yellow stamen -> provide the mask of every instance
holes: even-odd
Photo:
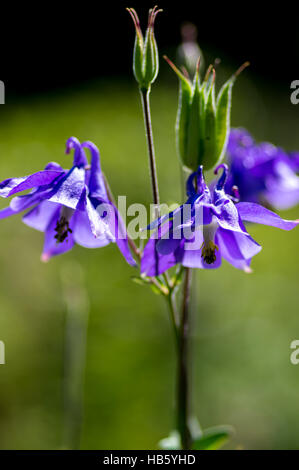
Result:
[[[63,243],[67,238],[69,233],[72,233],[72,231],[69,227],[69,221],[63,216],[61,216],[59,220],[57,222],[55,229],[56,235],[53,237],[55,238],[57,243]]]
[[[206,263],[209,264],[213,264],[216,260],[216,254],[215,252],[219,250],[218,246],[211,240],[210,240],[207,242],[204,241],[201,247],[202,248],[202,252],[201,256]]]

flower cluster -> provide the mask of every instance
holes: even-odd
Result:
[[[249,134],[244,131],[233,130],[230,137],[229,156],[234,155],[230,172],[227,165],[221,164],[215,170],[216,175],[221,168],[222,173],[217,182],[209,187],[205,182],[202,165],[190,175],[186,184],[187,201],[177,209],[153,222],[148,228],[155,229],[144,249],[141,261],[141,274],[148,276],[158,276],[178,263],[185,267],[210,269],[218,268],[223,258],[236,268],[249,272],[252,257],[261,250],[261,246],[250,236],[245,227],[244,222],[251,222],[273,226],[286,230],[292,230],[299,222],[285,220],[256,202],[260,193],[258,184],[251,175],[259,175],[259,181],[263,183],[264,194],[274,206],[274,198],[269,196],[275,194],[281,206],[291,199],[291,195],[279,189],[278,182],[285,178],[285,188],[291,170],[293,179],[299,180],[291,167],[296,161],[269,144],[255,146]],[[66,143],[66,153],[74,150],[73,167],[69,170],[65,170],[55,162],[48,163],[44,170],[22,178],[9,178],[0,183],[0,196],[5,198],[30,189],[29,193],[14,197],[7,208],[0,211],[0,219],[31,209],[23,215],[23,222],[33,228],[45,232],[45,238],[42,260],[47,261],[53,256],[68,252],[76,243],[86,248],[99,248],[115,241],[129,265],[136,265],[129,248],[126,229],[117,209],[109,198],[104,176],[101,170],[99,152],[96,146],[90,141],[81,143],[72,136]],[[236,202],[234,197],[230,195],[234,187],[233,183],[237,183],[241,196],[241,202]],[[265,180],[273,181],[276,174],[276,189],[268,187]],[[271,147],[277,158],[266,158],[267,148],[269,156]],[[279,164],[284,165],[285,171],[278,176]],[[91,164],[87,159],[85,149],[91,152]],[[249,173],[245,179],[245,168],[248,168]],[[244,201],[243,195],[248,196],[248,201]],[[288,163],[289,175],[285,169]]]
[[[199,61],[193,81],[165,57],[179,78],[180,88],[176,132],[179,153],[182,165],[192,171],[186,182],[187,202],[166,216],[157,218],[148,228],[154,230],[143,251],[139,251],[130,239],[130,244],[139,259],[142,277],[156,277],[179,263],[184,267],[211,269],[220,267],[223,258],[236,268],[249,272],[252,258],[261,250],[261,246],[250,236],[245,227],[246,222],[270,225],[286,230],[294,228],[299,222],[285,220],[264,206],[280,209],[288,208],[299,202],[299,177],[295,174],[299,167],[299,154],[290,155],[269,143],[256,144],[248,132],[242,129],[230,129],[231,94],[236,77],[247,66],[247,62],[223,85],[216,99],[215,82],[215,70],[211,64],[202,82],[199,76]],[[14,196],[8,207],[0,211],[0,219],[25,211],[23,222],[33,228],[45,232],[45,239],[42,260],[47,261],[52,257],[69,251],[75,243],[88,248],[99,248],[111,243],[116,243],[126,261],[133,266],[137,265],[131,253],[125,225],[113,201],[100,165],[99,149],[90,141],[80,143],[74,136],[66,141],[66,153],[74,152],[73,164],[70,170],[63,169],[59,164],[51,162],[43,170],[26,177],[6,179],[0,183],[0,196],[5,198]],[[154,33],[155,18],[161,10],[155,7],[149,11],[148,27],[143,37],[137,14],[133,8],[128,9],[134,23],[136,33],[133,60],[133,71],[143,96],[143,106],[147,130],[151,130],[148,95],[152,84],[157,77],[159,64],[158,50]],[[154,194],[158,195],[153,142],[148,131],[151,176]],[[218,180],[207,186],[203,172],[216,167],[215,173],[222,172]],[[226,153],[230,168],[225,164],[218,164]],[[91,152],[91,163],[87,160],[86,151]]]
[[[73,136],[66,141],[66,154],[74,152],[71,169],[65,169],[55,162],[48,163],[44,169],[28,176],[6,179],[0,183],[0,197],[7,198],[13,196],[8,207],[0,210],[0,220],[24,211],[22,221],[29,226],[45,233],[44,246],[41,258],[45,262],[54,256],[68,252],[77,244],[87,248],[100,248],[115,242],[128,265],[137,266],[133,253],[138,261],[141,275],[132,277],[138,283],[151,285],[154,291],[166,297],[176,338],[178,365],[178,429],[168,438],[162,440],[164,448],[189,450],[218,449],[231,432],[221,428],[202,431],[189,419],[188,372],[188,337],[191,279],[191,268],[210,269],[220,268],[223,259],[237,269],[251,273],[251,260],[263,248],[251,236],[246,227],[246,223],[256,223],[290,231],[299,224],[299,220],[285,220],[268,208],[287,209],[299,203],[299,154],[290,154],[268,143],[257,144],[246,130],[230,128],[232,91],[236,78],[249,63],[245,62],[223,85],[216,96],[216,71],[213,65],[209,66],[204,77],[200,78],[200,60],[196,57],[202,53],[196,43],[196,31],[192,25],[185,25],[185,43],[181,49],[188,67],[195,70],[191,80],[186,69],[180,70],[164,55],[179,79],[179,101],[176,126],[177,149],[182,168],[190,172],[186,182],[187,201],[168,214],[160,217],[160,201],[150,109],[150,92],[159,72],[159,55],[154,31],[155,19],[161,10],[154,6],[149,12],[147,30],[142,33],[138,16],[134,8],[128,8],[135,27],[135,43],[133,55],[133,71],[140,90],[148,149],[153,196],[157,218],[146,228],[152,232],[145,246],[138,248],[128,235],[125,224],[118,211],[101,167],[99,149],[90,141],[81,142]],[[179,313],[176,296],[181,278],[185,284],[182,290],[182,309]],[[204,172],[214,169],[215,180],[207,185]],[[178,265],[174,276],[160,275]],[[221,163],[226,154],[229,165]]]
[[[59,164],[52,162],[47,164],[45,169],[29,176],[18,178],[9,178],[0,183],[0,196],[5,198],[27,190],[31,190],[27,194],[14,197],[7,208],[0,211],[0,219],[31,209],[23,217],[23,222],[29,226],[41,231],[45,232],[45,239],[42,260],[47,262],[52,256],[61,254],[71,249],[75,243],[88,248],[97,248],[102,247],[112,242],[116,242],[127,262],[132,265],[136,264],[130,252],[125,228],[118,212],[108,196],[103,174],[101,170],[99,152],[97,148],[92,142],[86,141],[81,144],[74,136],[66,141],[66,154],[74,149],[73,167],[69,170],[64,170]],[[89,164],[85,153],[85,148],[91,152],[91,164]]]

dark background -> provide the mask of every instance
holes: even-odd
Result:
[[[0,78],[6,83],[8,95],[41,92],[73,85],[83,81],[105,76],[126,76],[131,78],[131,56],[134,37],[133,26],[125,7],[132,6],[140,12],[143,25],[146,25],[146,10],[157,2],[118,1],[104,2],[45,2],[34,5],[26,2],[25,8],[14,4],[13,11],[5,12],[1,22],[1,63]],[[161,53],[180,41],[180,26],[183,20],[191,21],[197,25],[199,32],[199,43],[204,50],[211,50],[237,63],[241,63],[248,59],[251,63],[252,72],[273,80],[290,82],[298,77],[299,58],[298,51],[298,11],[289,3],[266,6],[266,3],[241,2],[220,4],[208,2],[185,1],[180,3],[161,1],[157,4],[165,11],[158,17],[156,33]]]

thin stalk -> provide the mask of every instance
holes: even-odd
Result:
[[[190,311],[190,296],[192,272],[191,268],[186,268],[185,273],[185,277],[183,291],[183,296],[181,320],[180,326],[178,350],[178,367],[177,390],[178,422],[178,428],[181,439],[182,449],[187,450],[191,448],[191,437],[188,425],[189,411],[189,381],[188,358],[189,321],[190,321],[189,315]]]
[[[167,302],[170,314],[171,323],[173,328],[174,333],[177,347],[179,344],[179,327],[178,316],[177,314],[175,301],[173,292],[169,292],[169,293],[166,297]]]
[[[185,282],[183,296],[182,315],[180,325],[177,318],[174,296],[167,273],[164,278],[165,282],[169,289],[169,293],[167,297],[171,319],[175,334],[177,344],[178,354],[178,427],[180,434],[183,449],[190,449],[191,445],[191,437],[188,426],[189,402],[188,379],[188,342],[189,320],[190,291],[191,287],[191,276],[192,272],[188,267],[185,271]],[[158,217],[160,212],[159,207],[160,201],[155,156],[151,119],[149,96],[150,90],[141,90],[141,95],[148,149],[150,170],[153,198],[154,203],[156,206],[156,211],[155,216]]]
[[[149,96],[150,90],[140,90],[143,112],[145,128],[148,148],[149,161],[151,181],[153,197],[153,203],[157,206],[156,213],[157,217],[159,214],[159,207],[160,201],[158,183],[157,175],[155,154],[153,138],[151,119],[151,115],[150,106]]]
[[[110,186],[104,173],[102,173],[105,186],[107,192],[108,198],[116,208],[116,202],[113,194],[111,190]],[[127,237],[129,245],[131,249],[135,255],[138,259],[140,262],[141,256],[141,254],[139,250],[131,237],[127,234]]]
[[[140,89],[144,120],[148,150],[150,171],[151,183],[152,187],[153,201],[156,207],[155,210],[155,218],[158,218],[160,215],[160,201],[158,181],[156,165],[155,151],[154,144],[153,136],[151,119],[150,98],[150,88],[146,89]],[[164,277],[166,280],[166,284],[169,288],[169,279],[167,273],[165,273]]]

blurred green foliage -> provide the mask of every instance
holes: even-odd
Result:
[[[174,426],[175,353],[171,329],[163,299],[129,279],[137,272],[127,265],[114,245],[93,251],[79,247],[45,264],[39,262],[44,236],[21,223],[21,216],[1,221],[0,339],[6,344],[6,365],[0,365],[0,449],[39,449],[63,447],[63,364],[64,330],[66,316],[61,277],[66,263],[78,262],[82,268],[90,305],[85,378],[85,412],[81,449],[121,449],[156,448],[158,441],[167,435]],[[298,246],[299,232],[295,230],[289,233],[266,227],[251,226],[250,233],[264,246],[253,262],[254,274],[247,275],[226,264],[217,271],[197,272],[195,284],[196,305],[192,333],[194,355],[193,374],[195,407],[203,428],[225,423],[234,426],[236,434],[228,447],[283,449],[299,447],[299,367],[290,364],[290,341],[299,338],[298,302]],[[128,196],[128,204],[135,202],[151,203],[151,194],[141,108],[135,83],[115,82],[94,83],[64,92],[20,100],[0,108],[0,180],[12,176],[21,176],[39,170],[49,161],[57,161],[67,168],[71,165],[70,157],[64,154],[64,143],[70,135],[94,141],[100,148],[103,167],[115,194]],[[282,89],[259,81],[247,71],[239,80],[233,93],[232,126],[245,126],[259,139],[270,140],[289,149],[299,148],[298,127],[298,109],[290,104],[288,83]],[[177,82],[169,71],[168,82],[161,82],[152,89],[152,107],[158,170],[162,202],[172,203],[181,199],[179,169],[174,140],[174,127],[177,105]],[[285,218],[298,218],[298,208],[284,214]],[[218,72],[219,84],[232,72]]]

